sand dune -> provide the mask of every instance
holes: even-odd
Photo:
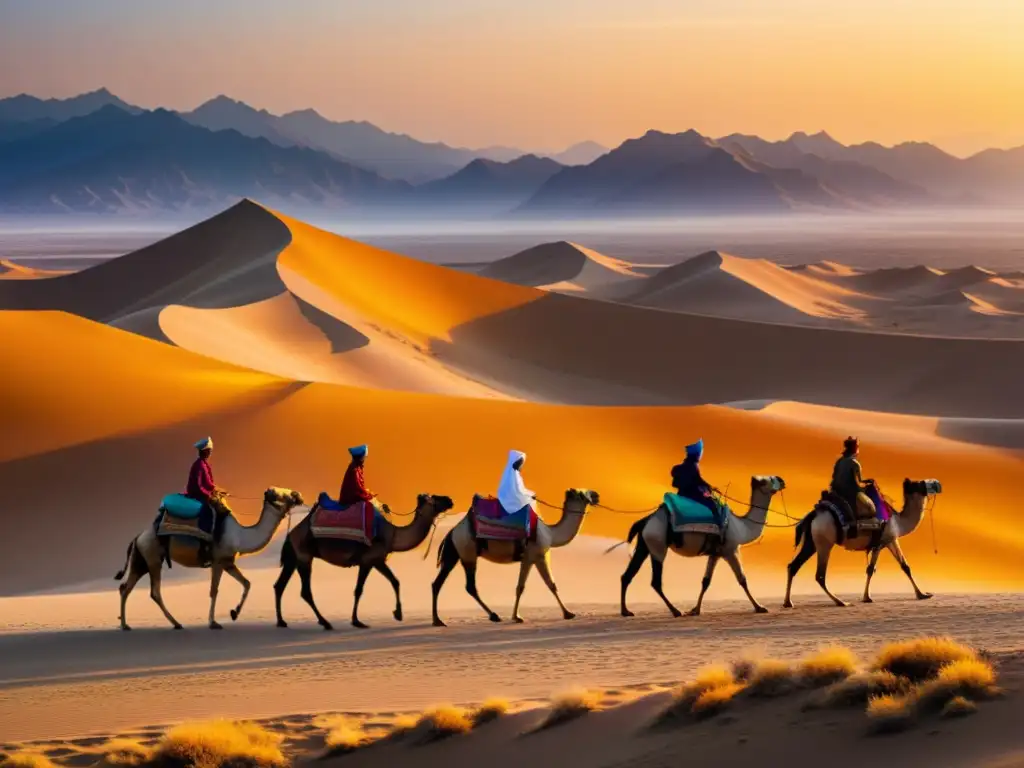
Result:
[[[0,280],[25,280],[55,277],[66,273],[65,271],[59,270],[50,270],[26,266],[7,260],[0,259]]]

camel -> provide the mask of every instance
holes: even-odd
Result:
[[[294,507],[304,504],[301,493],[281,488],[271,487],[264,492],[262,510],[258,522],[252,526],[243,526],[231,515],[224,520],[220,539],[212,550],[209,628],[215,630],[223,629],[214,616],[221,577],[226,572],[242,585],[242,595],[237,607],[231,611],[232,621],[237,620],[250,590],[250,583],[235,564],[237,556],[257,553],[267,546],[282,521]],[[157,537],[155,525],[150,525],[129,544],[124,568],[115,575],[115,580],[122,581],[119,587],[121,602],[121,629],[127,631],[131,629],[126,620],[126,600],[140,578],[148,572],[151,587],[150,596],[176,631],[183,627],[170,613],[163,602],[161,592],[161,572],[165,558],[188,568],[204,567],[199,560],[199,540],[176,536],[171,537],[166,550]]]
[[[561,599],[551,573],[549,554],[551,548],[567,546],[579,534],[588,506],[599,504],[599,492],[583,489],[568,489],[565,495],[561,519],[551,526],[538,518],[536,534],[533,540],[522,544],[522,555],[512,620],[517,623],[524,623],[518,611],[520,602],[530,570],[535,566],[557,602],[566,620],[574,619],[575,615],[566,608]],[[501,618],[483,602],[478,593],[476,583],[477,562],[479,558],[500,564],[514,563],[516,556],[516,543],[511,541],[488,541],[486,548],[479,555],[468,514],[444,536],[439,548],[437,563],[439,571],[432,585],[433,599],[433,623],[437,628],[446,626],[438,615],[438,598],[444,583],[456,564],[461,562],[466,575],[466,589],[493,622],[500,622]]]
[[[915,482],[905,479],[903,483],[904,504],[901,512],[895,512],[882,529],[879,539],[872,548],[872,532],[843,541],[842,547],[851,551],[871,551],[862,601],[871,604],[870,585],[881,549],[885,548],[890,551],[912,584],[918,601],[933,597],[918,587],[897,539],[914,532],[923,519],[926,498],[941,493],[941,483],[933,479]],[[826,574],[831,552],[839,540],[838,523],[829,511],[814,509],[796,527],[795,546],[804,545],[787,568],[788,580],[783,608],[793,608],[791,590],[793,579],[806,561],[817,552],[817,565],[816,580],[828,597],[840,608],[848,605],[829,590],[826,583]]]
[[[639,534],[638,542],[628,566],[621,578],[621,615],[628,618],[634,615],[627,607],[626,598],[627,588],[649,555],[652,568],[652,587],[675,618],[683,615],[668,599],[662,589],[664,561],[669,550],[685,557],[699,557],[707,555],[709,559],[696,606],[688,612],[687,616],[700,616],[703,601],[719,559],[724,559],[730,566],[756,613],[766,613],[767,609],[752,596],[739,558],[739,548],[761,538],[771,498],[786,487],[782,477],[752,476],[751,481],[751,496],[748,515],[738,516],[727,510],[728,519],[724,539],[718,547],[708,551],[708,535],[701,533],[684,533],[682,546],[669,546],[669,511],[663,504],[652,514],[634,523],[624,544],[632,542]]]
[[[385,561],[391,553],[411,551],[419,546],[431,531],[438,517],[454,507],[450,497],[419,494],[411,523],[405,526],[396,526],[382,518],[378,535],[370,545],[351,540],[314,538],[310,524],[311,512],[286,536],[281,555],[281,572],[274,586],[278,628],[287,628],[281,609],[281,598],[292,575],[297,569],[301,582],[301,596],[312,609],[320,626],[329,631],[334,627],[319,611],[314,601],[311,585],[312,562],[316,557],[341,568],[358,567],[351,622],[352,626],[361,629],[369,628],[358,617],[358,608],[367,576],[371,570],[377,570],[390,582],[395,591],[396,607],[393,614],[396,621],[402,621],[403,615],[400,594],[400,583]]]

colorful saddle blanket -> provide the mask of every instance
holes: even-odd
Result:
[[[714,516],[708,508],[698,502],[674,493],[666,493],[663,498],[663,502],[669,512],[672,528],[674,532],[721,534],[723,529],[716,521]],[[725,513],[729,511],[728,505],[720,504],[719,508],[720,516],[723,521],[728,519]]]
[[[534,508],[529,506],[512,513],[507,512],[496,498],[476,496],[471,509],[472,528],[477,539],[513,541],[534,539],[536,533],[538,517]]]
[[[325,493],[321,493],[311,516],[311,531],[314,537],[355,541],[368,545],[372,542],[377,532],[378,513],[370,502],[360,502],[344,507]]]
[[[203,508],[203,503],[182,494],[169,494],[164,497],[161,502],[160,509],[165,511],[177,518],[182,519],[188,519],[197,518],[200,514]]]
[[[201,525],[201,518],[197,516],[193,518],[181,518],[173,515],[164,509],[159,515],[156,527],[158,537],[171,536],[184,536],[207,542],[213,542],[213,532],[205,530]],[[212,526],[213,517],[211,514],[209,522]]]
[[[876,512],[876,518],[883,523],[887,522],[892,516],[892,508],[888,501],[875,486],[868,486],[864,493],[871,499],[875,506]]]

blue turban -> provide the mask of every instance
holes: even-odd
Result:
[[[685,450],[687,457],[691,457],[698,461],[702,458],[703,452],[703,442],[701,438],[695,443],[687,446]]]
[[[213,446],[213,442],[211,437],[206,437],[194,443],[194,447],[199,450],[210,449],[212,450]]]
[[[349,448],[349,452],[352,457],[355,458],[365,457],[368,452],[368,446],[365,444],[355,447]]]

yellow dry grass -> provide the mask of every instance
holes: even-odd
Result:
[[[473,713],[473,723],[475,727],[495,720],[505,715],[510,710],[510,703],[505,699],[496,697],[492,697],[484,701]]]
[[[868,703],[867,712],[870,722],[870,732],[875,733],[892,733],[908,729],[913,723],[915,709],[913,695],[887,694],[871,698]]]
[[[539,728],[544,729],[563,724],[600,708],[602,697],[599,692],[585,689],[573,689],[554,697],[547,716]]]
[[[99,750],[103,756],[102,760],[105,765],[135,767],[147,762],[151,759],[153,752],[152,748],[131,739],[120,738],[110,740],[101,746]]]
[[[326,730],[325,745],[329,756],[344,754],[355,750],[368,744],[371,739],[365,732],[359,722],[348,717],[341,715],[328,718],[319,719],[316,724]]]
[[[463,708],[445,704],[434,707],[424,712],[419,721],[418,725],[423,731],[424,737],[429,740],[434,740],[467,733],[474,727],[474,720],[471,712]]]
[[[0,768],[56,768],[55,764],[48,758],[44,755],[27,751],[23,751],[6,755],[0,762]]]
[[[926,637],[886,644],[879,653],[874,665],[875,669],[888,672],[915,682],[919,682],[934,677],[942,667],[953,662],[978,658],[976,652],[972,649],[949,638],[939,637]]]
[[[923,711],[939,711],[955,698],[968,696],[974,699],[990,699],[999,692],[996,686],[996,673],[992,665],[977,658],[959,660],[943,666],[935,677],[918,685],[914,693],[917,705]]]
[[[772,659],[763,659],[755,662],[748,679],[746,687],[751,696],[767,698],[784,695],[793,691],[796,686],[796,674],[792,665],[783,661]]]
[[[694,701],[691,707],[691,714],[698,719],[703,719],[717,714],[727,708],[734,700],[738,694],[745,690],[746,686],[742,683],[733,682],[706,690]]]
[[[220,720],[208,722],[183,724],[168,731],[154,749],[154,759],[164,765],[186,768],[221,768],[225,766],[253,768],[269,768],[286,765],[286,760],[281,750],[283,737],[253,723]]]
[[[854,653],[845,647],[833,646],[824,648],[802,659],[797,666],[797,673],[800,683],[806,687],[815,688],[833,684],[846,679],[857,673],[858,667],[858,660]]]
[[[724,666],[714,665],[699,670],[697,676],[694,680],[679,686],[674,693],[673,709],[677,709],[689,711],[694,703],[702,694],[713,689],[734,684],[737,680],[732,671]]]
[[[809,708],[843,708],[863,706],[873,697],[904,692],[909,687],[906,681],[889,672],[875,671],[855,674],[826,688],[814,699],[807,703]]]

